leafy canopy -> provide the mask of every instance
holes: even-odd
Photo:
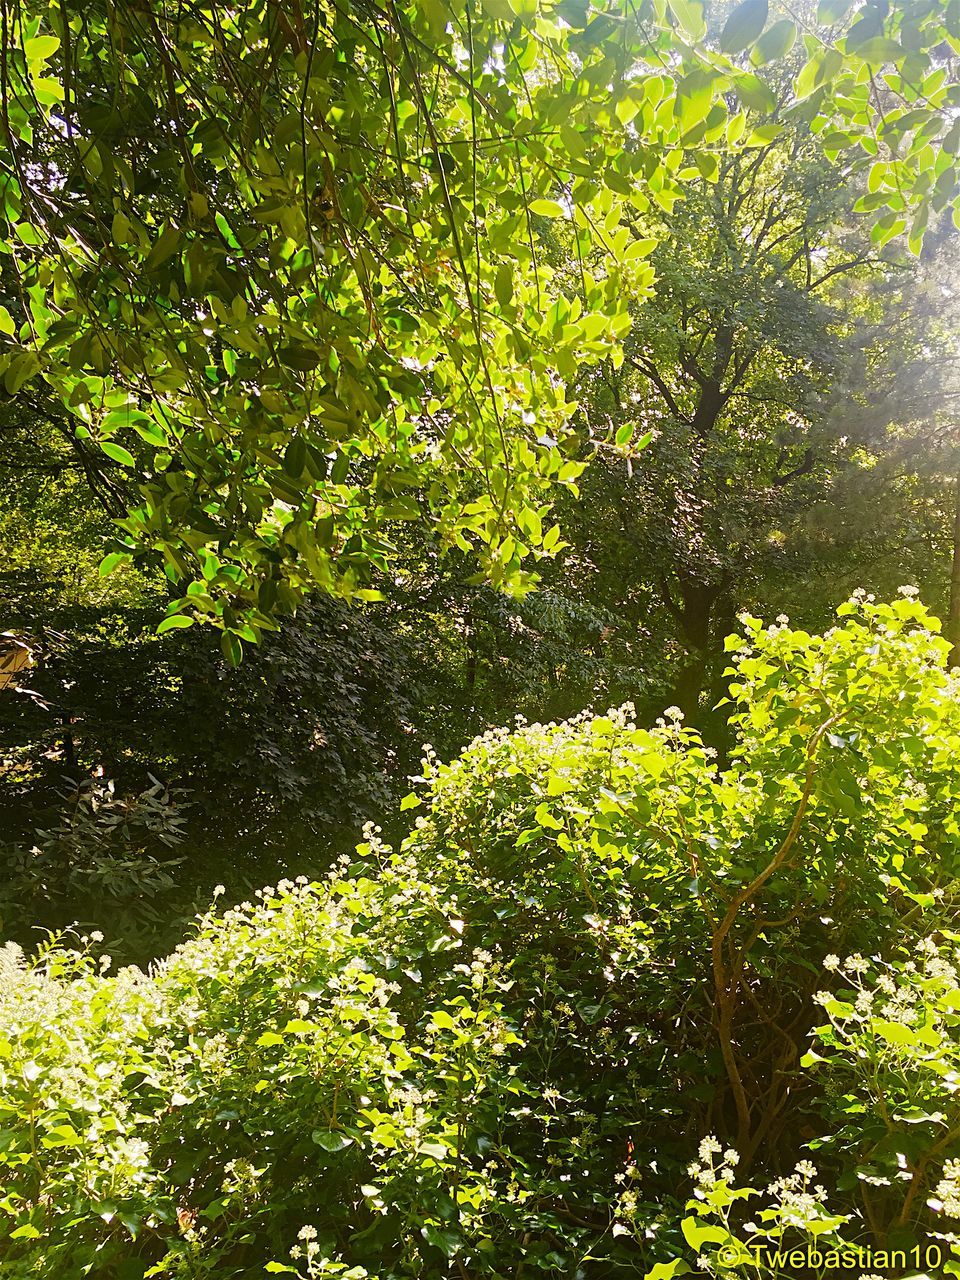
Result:
[[[105,569],[141,553],[159,557],[182,591],[164,627],[213,620],[232,662],[310,588],[370,596],[370,574],[390,563],[398,521],[428,519],[442,543],[473,551],[493,584],[520,589],[530,579],[524,563],[556,551],[560,534],[546,519],[554,486],[573,486],[582,466],[566,455],[572,409],[566,384],[580,366],[612,353],[629,323],[622,299],[648,289],[655,235],[633,234],[625,214],[674,206],[692,173],[712,177],[725,151],[764,145],[781,126],[757,121],[776,99],[755,68],[786,54],[801,35],[807,53],[788,110],[822,135],[827,154],[874,162],[864,205],[883,240],[904,231],[918,247],[928,215],[955,198],[958,90],[949,63],[960,42],[955,6],[922,0],[906,4],[821,5],[817,30],[799,32],[785,19],[766,27],[766,4],[748,0],[732,12],[715,47],[698,0],[594,8],[578,0],[441,0],[348,6],[243,0],[239,5],[133,6],[3,1],[1,154],[2,372],[6,392],[62,402],[104,468],[124,474],[131,501]],[[576,291],[561,289],[540,250],[540,229],[562,221],[578,266]]]

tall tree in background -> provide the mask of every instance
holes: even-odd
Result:
[[[753,603],[760,583],[783,566],[788,525],[822,496],[839,473],[851,465],[864,440],[832,406],[839,386],[848,405],[865,396],[882,360],[904,355],[903,334],[882,349],[875,326],[887,331],[901,297],[892,285],[881,296],[871,282],[909,280],[910,268],[893,253],[878,250],[851,208],[850,174],[822,158],[803,127],[772,126],[777,140],[723,161],[658,225],[654,297],[636,302],[621,369],[608,364],[587,376],[580,391],[592,413],[650,434],[651,442],[638,467],[604,451],[584,478],[587,520],[571,505],[570,520],[580,525],[574,538],[599,576],[638,620],[672,636],[682,655],[673,693],[687,715],[694,715],[710,669],[739,608]]]

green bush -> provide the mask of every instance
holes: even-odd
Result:
[[[948,929],[925,939],[890,961],[828,957],[826,964],[839,990],[816,993],[830,1021],[817,1030],[817,1043],[803,1059],[821,1077],[831,1126],[818,1145],[830,1153],[831,1162],[842,1169],[840,1185],[853,1192],[873,1233],[910,1244],[922,1227],[925,1208],[950,1209],[950,1217],[960,1218],[960,1162],[960,935]]]
[[[361,878],[315,886],[287,884],[213,920],[148,978],[130,969],[105,977],[88,953],[51,949],[29,968],[8,948],[2,1009],[3,1164],[13,1186],[3,1203],[7,1216],[6,1275],[245,1275],[286,1254],[303,1226],[317,1232],[325,1250],[379,1265],[410,1259],[435,1272],[466,1230],[482,1245],[489,1202],[498,1196],[484,1162],[466,1158],[493,1141],[499,1114],[520,1091],[507,1064],[516,1037],[498,1012],[496,970],[483,955],[447,974],[444,999],[418,1011],[391,974],[403,962],[408,989],[414,973],[384,920],[411,905],[434,921],[434,951],[453,942],[447,905],[392,877],[379,883]]]
[[[916,1241],[960,1210],[960,1114],[953,1099],[960,1057],[956,961],[942,956],[960,847],[960,707],[935,622],[909,592],[889,605],[853,598],[824,637],[744,618],[744,635],[729,641],[734,752],[721,763],[671,711],[651,730],[635,726],[629,706],[603,716],[487,733],[450,765],[428,753],[418,788],[401,806],[418,814],[402,847],[388,848],[376,830],[320,884],[286,882],[235,909],[200,919],[194,936],[147,975],[94,959],[99,942],[56,940],[30,962],[8,947],[0,999],[0,1160],[3,1176],[0,1277],[220,1277],[277,1274],[408,1277],[676,1275],[736,1244],[736,1265],[775,1275],[751,1250],[757,1241]],[[915,999],[825,992],[835,971],[848,986],[863,965],[882,984],[917,987]],[[922,974],[903,968],[897,955],[929,935]],[[874,957],[839,970],[834,955]],[[823,1194],[805,1158],[814,1147]]]
[[[955,806],[960,790],[960,710],[935,622],[909,593],[890,605],[855,599],[840,608],[843,624],[821,637],[744,618],[745,636],[728,639],[735,748],[725,769],[671,711],[652,731],[633,726],[627,709],[601,717],[487,734],[451,765],[427,764],[427,810],[404,847],[416,873],[459,899],[470,937],[510,959],[512,1009],[534,1044],[533,1020],[541,1019],[552,1073],[569,1064],[581,1095],[583,1058],[595,1060],[590,1080],[601,1100],[617,1090],[613,1128],[630,1116],[649,1146],[666,1116],[687,1126],[694,1142],[707,1128],[722,1128],[746,1159],[779,1144],[785,1127],[797,1121],[785,1103],[816,1010],[811,997],[822,984],[821,962],[827,954],[880,947],[955,878],[960,844]]]

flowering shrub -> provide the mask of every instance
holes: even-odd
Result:
[[[716,1139],[709,1135],[700,1142],[698,1159],[687,1168],[695,1187],[680,1226],[685,1242],[697,1252],[700,1269],[721,1277],[735,1270],[760,1276],[777,1275],[788,1268],[787,1255],[802,1244],[815,1246],[818,1252],[842,1253],[847,1247],[839,1231],[847,1221],[846,1215],[829,1213],[826,1206],[827,1191],[815,1180],[818,1171],[809,1160],[800,1160],[791,1174],[777,1178],[766,1189],[766,1206],[750,1205],[751,1221],[739,1221],[734,1211],[746,1202],[765,1196],[758,1188],[734,1186],[739,1155],[733,1148],[723,1151]],[[667,1280],[684,1267],[681,1259],[669,1264],[660,1264],[648,1274],[648,1280]]]
[[[932,1209],[938,1228],[952,1239],[953,1220],[960,1220],[960,1095],[960,935],[946,931],[920,940],[905,957],[885,961],[853,955],[841,962],[837,956],[828,956],[824,966],[835,976],[836,990],[818,992],[815,998],[830,1020],[817,1029],[817,1044],[803,1060],[820,1077],[832,1128],[817,1145],[837,1153],[865,1220],[877,1235],[910,1246],[924,1233]]]
[[[960,1202],[956,1041],[960,999],[948,917],[959,846],[960,708],[934,621],[909,594],[888,605],[854,598],[824,637],[744,618],[745,635],[731,640],[731,718],[738,740],[724,769],[674,711],[649,730],[634,724],[631,710],[487,734],[450,765],[427,753],[419,788],[402,806],[418,812],[407,840],[392,850],[376,830],[320,884],[286,882],[231,910],[200,919],[195,935],[148,975],[127,969],[112,977],[92,938],[71,950],[61,938],[31,962],[7,949],[0,1008],[0,1276],[220,1277],[280,1274],[347,1278],[644,1275],[663,1280],[690,1266],[767,1266],[755,1250],[790,1240],[894,1239],[894,1231],[951,1233],[947,1219]],[[930,935],[914,970],[892,957],[905,938]],[[801,1060],[823,1006],[830,1020],[812,1056]],[[824,1193],[805,1161],[804,1145],[816,1146]],[[842,989],[820,998],[825,964]]]
[[[960,1237],[951,1232],[934,1232],[924,1238],[904,1236],[890,1241],[885,1230],[870,1232],[858,1212],[834,1212],[829,1205],[830,1194],[818,1180],[817,1168],[809,1159],[798,1160],[792,1172],[775,1178],[765,1189],[735,1185],[739,1154],[708,1135],[699,1144],[699,1159],[687,1167],[694,1188],[679,1226],[687,1252],[653,1265],[644,1280],[669,1280],[692,1270],[686,1258],[693,1252],[698,1269],[718,1278],[744,1277],[748,1280],[777,1280],[781,1277],[800,1274],[826,1280],[844,1274],[858,1275],[860,1280],[884,1280],[884,1276],[912,1276],[916,1280],[928,1280],[931,1275],[956,1275],[960,1270]],[[618,1206],[622,1221],[614,1229],[627,1233],[633,1228],[633,1210],[623,1195]],[[960,1201],[936,1206],[948,1213],[960,1210]],[[951,1196],[957,1191],[952,1173],[946,1178]]]
[[[608,715],[487,733],[449,766],[428,757],[424,772],[426,809],[402,851],[415,875],[458,897],[471,939],[510,960],[510,1004],[530,1046],[526,1061],[544,1064],[539,1086],[583,1098],[614,1141],[604,1165],[610,1175],[621,1158],[625,1123],[636,1147],[655,1146],[664,1118],[690,1130],[691,1141],[719,1119],[747,1160],[777,1141],[791,1115],[785,1104],[811,1022],[819,961],[833,950],[875,947],[899,927],[904,914],[930,907],[956,872],[960,833],[954,808],[960,795],[960,708],[935,622],[909,593],[889,605],[856,598],[840,608],[843,624],[821,637],[745,617],[745,636],[730,638],[732,721],[738,736],[729,767],[721,772],[709,751],[672,711],[650,731],[633,724],[630,706]]]
[[[498,975],[488,956],[464,954],[448,904],[421,896],[414,914],[425,932],[402,953],[379,950],[403,941],[384,928],[384,914],[411,902],[415,889],[389,877],[380,884],[361,878],[318,886],[287,884],[200,926],[200,931],[149,978],[128,969],[113,979],[98,975],[90,954],[52,949],[32,968],[8,948],[2,1021],[10,1040],[0,1042],[3,1124],[11,1135],[0,1157],[15,1189],[4,1198],[6,1257],[18,1260],[20,1274],[73,1275],[90,1266],[106,1275],[119,1258],[142,1258],[146,1275],[241,1275],[295,1249],[316,1272],[318,1249],[382,1262],[393,1255],[442,1262],[469,1236],[481,1247],[490,1200],[509,1200],[508,1180],[489,1158],[499,1115],[520,1093],[507,1064],[518,1038],[498,1012]],[[425,1006],[410,996],[421,980],[408,965],[425,945],[454,953],[443,1001]]]
[[[112,1237],[137,1235],[148,1206],[156,1221],[173,1219],[174,1208],[151,1161],[150,1150],[163,1100],[173,1092],[169,1062],[157,1043],[165,1022],[160,990],[139,972],[125,969],[115,977],[106,976],[108,957],[97,965],[88,951],[44,950],[34,966],[25,966],[19,949],[9,944],[0,954],[0,1184],[3,1188],[0,1254],[10,1275],[29,1274],[68,1275],[74,1258],[92,1257],[95,1248]]]

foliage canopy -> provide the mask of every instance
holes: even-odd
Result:
[[[119,540],[105,568],[142,554],[160,557],[180,592],[162,626],[185,627],[197,616],[217,623],[230,661],[312,588],[369,596],[371,571],[391,561],[399,522],[429,519],[442,543],[473,551],[493,584],[522,588],[528,561],[556,552],[561,536],[547,518],[554,487],[574,485],[582,466],[571,453],[569,381],[580,366],[619,352],[629,318],[622,299],[650,288],[657,210],[671,210],[693,175],[714,181],[724,156],[769,144],[788,117],[807,123],[830,156],[870,169],[862,204],[880,244],[902,232],[918,248],[929,216],[954,200],[958,133],[950,58],[960,42],[954,6],[923,0],[902,4],[821,4],[816,23],[803,30],[747,0],[713,33],[697,0],[592,8],[577,0],[538,4],[521,0],[293,6],[250,0],[230,8],[4,3],[2,52],[3,374],[5,389],[68,419],[90,466],[122,502]],[[578,265],[575,289],[559,281],[541,249],[543,228],[559,225]],[[763,76],[802,39],[804,54],[790,94],[780,97]]]

